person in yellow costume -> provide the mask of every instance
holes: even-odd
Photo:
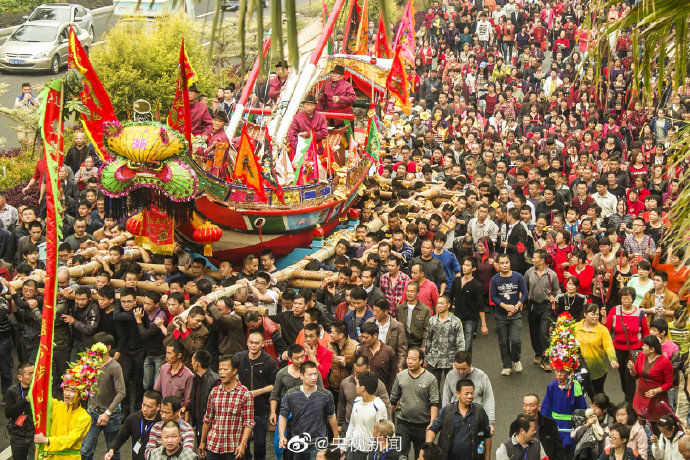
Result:
[[[97,343],[89,350],[83,353],[80,361],[73,365],[62,378],[63,400],[52,399],[51,425],[49,436],[39,433],[34,436],[34,443],[43,445],[43,451],[42,458],[48,460],[81,460],[80,450],[82,442],[91,426],[91,417],[81,406],[80,402],[91,394],[98,374],[103,363],[103,357],[107,350],[102,343]]]

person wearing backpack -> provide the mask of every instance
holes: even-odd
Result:
[[[491,456],[491,442],[492,432],[487,414],[479,404],[473,403],[474,395],[474,383],[469,379],[459,379],[456,385],[456,395],[459,401],[450,403],[443,407],[434,421],[426,432],[426,443],[432,443],[438,434],[438,445],[442,452],[441,460],[489,460]],[[464,442],[455,442],[454,438],[459,435]]]
[[[642,338],[651,334],[643,311],[632,303],[636,295],[634,288],[624,287],[619,292],[621,304],[613,308],[609,311],[605,325],[611,333],[618,363],[626,363],[632,360],[634,363],[642,347]],[[636,387],[635,382],[625,366],[618,366],[619,374],[622,388],[625,395],[625,401],[632,403]]]

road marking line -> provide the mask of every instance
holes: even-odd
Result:
[[[106,40],[101,40],[103,41],[97,41],[99,42],[92,43],[92,46],[100,45],[101,44],[106,43]],[[2,460],[1,458],[0,460]]]
[[[212,12],[208,12],[197,16],[197,18],[201,18],[209,15],[215,14],[215,11],[210,11]]]

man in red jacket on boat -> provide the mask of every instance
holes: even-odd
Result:
[[[269,85],[268,96],[272,103],[276,103],[278,100],[288,77],[288,64],[286,60],[281,60],[275,65],[276,71],[276,77],[269,81]]]
[[[227,175],[228,171],[228,147],[230,142],[225,132],[225,127],[228,122],[228,117],[225,111],[221,110],[217,110],[212,119],[212,133],[207,142],[207,147],[203,153],[207,161],[206,166],[206,170],[212,174],[224,179]]]
[[[200,92],[194,83],[188,88],[190,107],[191,129],[192,135],[197,136],[202,136],[207,139],[212,135],[212,119],[207,106],[197,101]]]
[[[321,95],[317,109],[324,112],[331,112],[353,114],[353,104],[356,99],[355,91],[351,83],[344,79],[344,67],[341,65],[336,65],[331,72],[331,80],[326,82],[324,86],[322,95]],[[331,126],[342,126],[344,121],[336,119],[331,121]]]
[[[302,104],[302,110],[296,114],[289,129],[287,137],[288,144],[292,151],[289,159],[293,159],[298,140],[298,136],[308,138],[313,130],[314,140],[320,146],[322,140],[327,138],[328,130],[326,118],[321,114],[316,111],[316,98],[312,95],[307,95]]]

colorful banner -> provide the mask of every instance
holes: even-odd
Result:
[[[405,113],[409,113],[410,106],[407,75],[402,62],[401,54],[401,50],[398,48],[395,53],[389,75],[386,84],[388,91],[397,98],[400,105]]]
[[[375,45],[375,56],[378,58],[390,58],[393,54],[391,50],[388,38],[386,33],[386,29],[382,13],[380,13],[379,22],[377,30],[376,40]]]
[[[284,204],[285,204],[283,189],[279,183],[276,174],[275,162],[274,162],[271,144],[272,140],[268,132],[268,127],[264,126],[264,145],[262,157],[262,175],[266,186],[267,186],[275,192],[278,199]]]
[[[255,191],[257,197],[263,202],[267,202],[262,183],[262,169],[254,152],[254,148],[246,129],[247,124],[243,124],[239,149],[237,151],[237,156],[233,173],[233,178],[239,179],[247,186],[251,188]]]
[[[80,94],[81,102],[85,105],[89,112],[88,114],[81,114],[81,120],[85,133],[93,145],[98,155],[105,160],[110,158],[103,144],[104,132],[104,123],[117,121],[117,119],[110,98],[92,66],[88,57],[70,24],[69,35],[68,69],[78,71],[82,77],[83,88]]]
[[[322,166],[320,163],[317,151],[316,143],[313,139],[313,131],[310,137],[301,145],[298,144],[298,148],[301,148],[299,167],[296,168],[296,174],[294,184],[299,185],[303,185],[318,182],[322,175]],[[325,171],[323,171],[323,175],[325,176]]]
[[[358,0],[352,0],[351,6],[346,23],[342,49],[342,53],[349,54],[355,54],[357,34],[359,28],[361,13],[361,9],[357,1]]]
[[[401,56],[410,66],[414,66],[415,52],[415,35],[414,12],[412,5],[412,0],[408,0],[407,6],[396,35],[393,49],[396,54],[399,50]]]
[[[182,40],[179,57],[178,72],[178,77],[175,96],[172,107],[167,119],[167,124],[172,128],[184,134],[191,150],[192,142],[190,108],[188,89],[197,79],[195,72],[191,65],[185,51],[184,42],[184,37]]]
[[[304,161],[307,152],[309,148],[313,142],[313,131],[309,131],[309,137],[306,138],[298,135],[297,144],[295,150],[295,155],[292,161],[292,165],[294,166],[294,170],[296,174],[293,181],[293,185],[296,184],[300,174],[301,174],[301,167]]]
[[[149,209],[144,209],[142,224],[143,234],[140,238],[139,245],[145,249],[157,254],[170,255],[173,253],[174,245],[174,221],[166,212],[160,211],[154,208]]]
[[[374,117],[371,117],[369,121],[368,135],[365,146],[365,153],[370,157],[377,162],[381,161],[380,160],[379,152],[380,150],[380,143],[379,134],[376,122]]]
[[[40,433],[46,435],[50,432],[52,407],[52,362],[54,319],[58,287],[56,280],[58,261],[57,254],[61,232],[62,221],[60,214],[62,205],[59,198],[58,179],[59,166],[62,162],[63,151],[62,90],[62,80],[57,79],[42,91],[39,100],[43,101],[40,111],[41,115],[41,131],[47,168],[46,179],[46,206],[47,210],[46,229],[46,269],[40,343],[35,363],[35,371],[28,399],[31,403],[36,435]]]
[[[368,6],[367,4],[368,0],[364,0],[364,4],[362,8],[362,11],[356,37],[355,54],[369,55],[369,38],[368,15]]]

